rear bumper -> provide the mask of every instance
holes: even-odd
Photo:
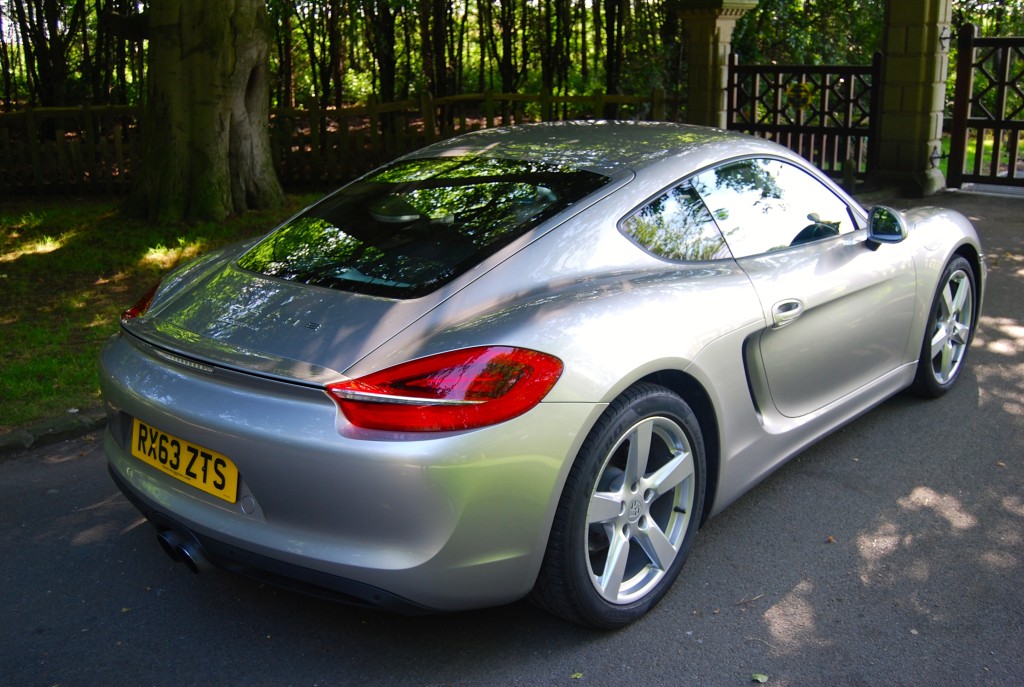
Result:
[[[122,490],[156,526],[188,532],[216,566],[319,595],[397,610],[456,610],[504,604],[529,594],[540,567],[557,502],[581,435],[602,409],[597,404],[543,404],[521,417],[481,430],[436,435],[355,432],[322,390],[218,371],[213,374],[173,365],[147,351],[145,346],[122,337],[113,339],[103,350],[101,382],[109,420],[104,442],[111,474]],[[132,418],[229,457],[238,466],[238,498],[233,504],[194,488],[134,457],[130,452]]]
[[[430,613],[436,610],[425,607],[376,587],[309,568],[305,568],[247,550],[210,536],[195,533],[172,518],[154,509],[135,493],[112,467],[107,468],[114,482],[131,503],[143,514],[158,533],[169,530],[189,539],[198,546],[206,560],[215,567],[277,586],[312,596],[346,604],[376,608],[404,614],[419,614]]]

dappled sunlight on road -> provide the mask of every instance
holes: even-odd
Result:
[[[1024,325],[1011,318],[981,316],[973,345],[982,347],[988,352],[1003,356],[1013,356],[1024,353]]]
[[[903,509],[916,512],[928,508],[946,520],[953,529],[960,530],[965,530],[976,526],[977,522],[973,516],[965,512],[959,500],[950,495],[941,495],[930,488],[921,486],[914,489],[909,496],[897,500],[897,504]]]
[[[973,345],[975,358],[969,362],[978,381],[979,407],[1003,412],[1010,416],[1024,417],[1024,325],[1014,318],[982,316]]]
[[[73,532],[71,543],[76,546],[87,546],[105,541],[127,533],[146,522],[144,517],[136,516],[132,522],[124,525],[124,499],[117,491],[107,498],[92,504],[75,509],[72,513],[65,517],[65,523],[69,525],[69,531]]]
[[[909,535],[903,542],[894,523],[884,523],[874,530],[860,535],[857,540],[857,545],[860,555],[865,561],[872,563],[879,561],[896,552],[901,544],[909,546],[912,540]],[[862,575],[862,581],[867,581]]]
[[[1009,249],[987,255],[986,260],[987,264],[991,270],[999,270],[1005,267],[1010,269],[1012,275],[1018,278],[1024,278],[1024,255],[1012,252]]]
[[[818,636],[816,615],[813,603],[808,599],[814,592],[814,584],[808,580],[802,580],[778,602],[771,606],[764,614],[765,621],[773,639],[773,646],[781,652],[786,653],[800,650],[810,645],[824,645],[828,643]]]
[[[1024,517],[1024,499],[1019,495],[1006,496],[1002,501],[1002,505],[1004,509],[1013,514]],[[1017,532],[1016,533],[1019,539],[1020,533]]]
[[[994,574],[1017,568],[1020,562],[1012,551],[1019,548],[1022,542],[1021,531],[1024,521],[987,519],[984,524],[970,511],[958,497],[926,486],[917,486],[906,495],[895,500],[899,510],[889,514],[877,526],[857,536],[857,550],[862,562],[859,573],[861,583],[866,586],[894,586],[901,578],[925,582],[931,577],[929,567],[942,566],[941,562],[927,558],[929,549],[937,545],[946,555],[957,556],[956,551],[980,546],[982,551],[977,552],[977,562]],[[1024,519],[1024,499],[1015,494],[1001,497],[1002,510],[1009,515]],[[1003,463],[999,462],[992,467],[998,471]]]

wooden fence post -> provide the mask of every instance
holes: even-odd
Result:
[[[116,187],[123,191],[127,191],[129,187],[128,181],[126,175],[126,167],[122,134],[122,126],[120,122],[116,122],[112,128],[114,148],[115,162],[118,171],[116,181]],[[138,160],[133,161],[138,162]]]
[[[605,100],[605,94],[603,90],[596,90],[593,96],[593,119],[602,119],[604,114]]]
[[[541,94],[540,98],[541,120],[544,121],[550,121],[552,118],[552,95],[550,90],[544,89]]]
[[[95,121],[90,107],[88,103],[82,105],[82,135],[84,175],[88,178],[88,186],[95,185],[98,173],[96,161],[96,139],[98,126]]]
[[[309,112],[310,144],[310,180],[315,184],[321,180],[322,159],[321,158],[321,117],[319,105],[316,99],[310,101]]]
[[[658,87],[653,90],[652,99],[651,121],[666,121],[666,93],[664,87]]]
[[[25,112],[25,126],[28,149],[32,169],[34,189],[36,193],[42,192],[44,182],[41,164],[40,149],[41,143],[39,139],[37,128],[33,112],[33,108],[30,105]]]
[[[486,91],[484,97],[483,107],[486,120],[486,128],[494,128],[494,116],[495,108],[493,94],[491,91]]]
[[[424,131],[425,141],[428,144],[437,140],[438,135],[436,130],[435,107],[433,101],[432,94],[428,92],[424,92],[421,97],[421,111]]]

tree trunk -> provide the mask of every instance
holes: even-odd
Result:
[[[151,0],[149,12],[149,48],[147,101],[143,120],[142,165],[128,200],[127,211],[156,221],[215,220],[251,209],[283,205],[284,196],[272,164],[268,124],[268,62],[269,38],[265,0]]]

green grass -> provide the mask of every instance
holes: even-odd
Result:
[[[292,212],[315,199],[311,196],[290,196],[288,208],[244,214],[218,223],[154,225],[120,216],[117,201],[73,198],[7,200],[0,203],[0,431],[8,431],[99,403],[97,356],[102,343],[117,330],[119,314],[134,302],[168,269],[191,257],[224,244],[265,233]]]
[[[981,162],[980,173],[984,175],[989,175],[993,157],[993,152],[995,140],[991,131],[986,132],[980,148],[977,144],[977,131],[969,130],[964,162],[964,173],[973,174],[977,156],[981,154]],[[948,167],[951,143],[949,134],[942,137],[942,153],[943,157],[940,164],[940,169],[948,179],[949,172]],[[1010,160],[1010,141],[1005,139],[1000,147],[999,165],[1000,169],[1005,169],[1015,162]]]

